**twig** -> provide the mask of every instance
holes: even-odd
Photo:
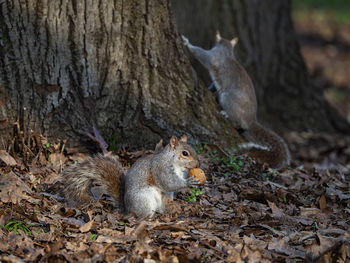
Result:
[[[217,248],[213,246],[208,242],[207,241],[203,241],[199,239],[193,234],[189,232],[188,232],[191,236],[192,238],[200,243],[205,246],[209,247],[209,248],[214,250],[219,253],[220,253],[224,256],[228,256],[227,252],[223,251],[222,250]]]
[[[230,155],[218,145],[216,144],[210,144],[209,146],[216,148],[217,148],[218,151],[227,157],[231,156]]]

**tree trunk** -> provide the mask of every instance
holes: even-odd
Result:
[[[217,140],[232,145],[237,139],[237,134],[229,122],[220,116],[218,107],[213,97],[206,89],[201,89],[196,83],[192,68],[185,55],[181,39],[177,33],[170,10],[169,1],[159,0],[124,1],[103,1],[83,0],[79,1],[33,0],[21,1],[7,0],[0,3],[1,12],[0,17],[0,124],[3,148],[11,136],[12,124],[18,120],[25,137],[33,132],[45,134],[51,141],[60,138],[68,138],[71,146],[78,144],[86,131],[90,131],[95,125],[106,138],[116,137],[119,144],[153,147],[158,140],[174,134],[179,135],[186,133],[193,139],[211,141]]]
[[[226,0],[218,1],[204,0],[198,1],[172,0],[172,7],[180,33],[188,37],[191,43],[206,48],[210,48],[215,40],[215,30],[219,30],[222,36],[230,39],[235,36],[239,36],[238,51],[239,60],[247,70],[255,85],[259,106],[259,118],[266,124],[271,126],[276,130],[308,130],[334,132],[334,131],[349,132],[349,125],[324,98],[320,90],[312,84],[309,78],[305,64],[302,58],[291,18],[291,1],[284,1],[266,0],[262,1],[252,0]],[[208,86],[210,81],[207,73],[195,61],[194,66]]]

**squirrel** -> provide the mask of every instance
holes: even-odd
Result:
[[[114,206],[120,210],[135,215],[140,218],[151,217],[158,213],[164,213],[166,208],[168,197],[167,193],[171,192],[175,192],[188,187],[195,186],[199,184],[198,180],[188,176],[188,170],[199,167],[199,161],[195,151],[187,142],[187,138],[184,134],[179,141],[176,136],[172,136],[169,143],[164,148],[158,144],[154,153],[142,157],[136,161],[126,174],[121,164],[116,157],[101,154],[94,157],[89,157],[81,163],[70,167],[64,171],[59,192],[70,206],[80,207],[94,201],[93,186],[99,185],[103,193],[111,197]]]
[[[231,41],[221,38],[220,33],[216,32],[216,45],[210,50],[205,50],[199,47],[192,45],[186,37],[182,36],[185,45],[193,56],[207,69],[213,82],[208,89],[213,92],[215,86],[218,101],[223,110],[221,114],[230,119],[243,138],[248,142],[237,145],[239,150],[250,151],[249,155],[260,162],[269,164],[271,168],[282,169],[290,164],[290,152],[284,140],[274,132],[260,124],[257,119],[257,102],[253,82],[244,68],[240,65],[235,56],[234,49],[238,41],[237,37],[232,39]]]

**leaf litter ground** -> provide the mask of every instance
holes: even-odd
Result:
[[[33,158],[12,157],[4,151],[0,152],[0,262],[7,262],[211,262],[350,262],[350,138],[304,133],[287,136],[295,159],[291,168],[279,173],[256,163],[247,156],[225,156],[211,146],[201,145],[196,147],[201,159],[201,167],[206,171],[208,183],[199,189],[187,190],[177,194],[175,200],[169,204],[168,213],[152,219],[140,220],[114,212],[108,200],[101,200],[82,209],[67,208],[53,196],[45,193],[59,178],[59,174],[65,166],[81,161],[85,156],[79,151],[42,143],[42,151],[32,150]],[[142,155],[145,151],[135,152],[122,151],[118,154],[126,167]]]

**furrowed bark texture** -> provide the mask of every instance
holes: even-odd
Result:
[[[197,87],[191,66],[185,56],[184,49],[173,22],[168,1],[160,0],[122,1],[64,0],[29,0],[25,1],[9,0],[0,2],[0,120],[2,139],[9,137],[12,123],[18,120],[27,135],[31,131],[40,132],[52,139],[61,138],[68,138],[72,146],[80,142],[83,134],[95,125],[105,137],[117,137],[117,143],[139,146],[153,146],[156,141],[174,134],[179,135],[186,133],[196,139],[213,141],[215,138],[232,145],[237,138],[235,131],[228,121],[223,119],[218,112],[218,107],[210,93]]]
[[[314,86],[310,81],[306,67],[301,55],[291,17],[291,1],[257,0],[225,0],[219,1],[203,0],[199,1],[171,0],[172,7],[180,33],[189,38],[190,42],[208,49],[213,46],[215,39],[215,33],[218,29],[222,36],[229,39],[238,36],[239,40],[237,48],[238,59],[247,70],[254,82],[259,105],[259,119],[276,130],[307,130],[333,132],[350,132],[349,125],[324,98],[321,90]],[[199,73],[200,78],[204,79],[207,85],[210,81],[207,73],[194,60],[193,65]]]

